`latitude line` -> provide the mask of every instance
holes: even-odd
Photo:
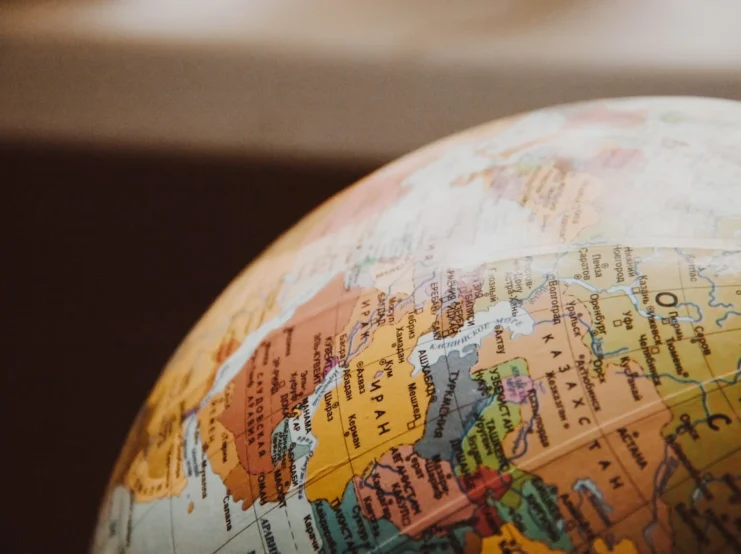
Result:
[[[140,522],[144,520],[144,519],[157,505],[153,502],[149,507],[145,509],[141,516],[132,524],[132,535],[133,531]],[[130,503],[134,504],[134,495],[130,493]]]
[[[342,494],[339,505],[342,511],[342,498],[349,485],[351,485],[358,505],[360,505],[357,488],[353,482],[356,475],[352,463],[352,459],[347,442],[347,438],[342,415],[342,393],[340,389],[341,382],[339,373],[335,378],[336,383],[334,388],[325,394],[336,391],[337,397],[337,408],[341,434],[341,438],[347,457],[347,464],[350,466],[351,476],[348,483],[344,485]],[[339,311],[342,300],[341,297],[336,306],[334,330],[332,344],[333,355],[336,345],[337,331]],[[350,359],[346,359],[347,367],[340,366],[340,361],[337,357],[338,363],[337,367],[343,369],[342,374],[346,371],[350,373],[350,378],[352,378],[352,373],[350,367]],[[342,468],[345,464],[340,465],[322,478],[330,478],[334,472]],[[369,537],[377,547],[374,534],[371,532],[367,533]],[[372,448],[357,456],[364,455],[372,450]],[[311,482],[316,483],[322,480],[321,479]],[[309,484],[308,480],[304,485],[304,491],[306,484]]]
[[[262,343],[260,343],[253,354],[255,358],[255,363],[244,366],[250,374],[245,376],[244,409],[243,415],[244,429],[243,437],[246,438],[247,430],[249,429],[248,422],[248,408],[249,386],[256,368],[257,352]],[[255,495],[251,479],[250,464],[250,459],[246,455],[247,467],[246,469],[248,486],[252,500],[252,509],[254,516],[254,525],[261,521],[258,515],[256,506],[258,499]],[[261,525],[257,526],[263,553],[267,552],[267,544],[262,531]],[[243,445],[235,444],[237,452],[237,457],[239,460],[239,448],[242,446],[247,454],[247,443],[245,439]],[[248,528],[249,525],[233,536],[232,539]],[[210,457],[206,451],[206,458],[210,461]],[[216,550],[220,550],[225,545],[223,545]],[[222,482],[227,478],[225,477]],[[218,452],[217,450],[214,455]]]
[[[341,382],[339,373],[334,376],[335,386],[325,394],[336,392],[337,396],[337,409],[339,416],[340,429],[342,434],[341,439],[346,452],[347,458],[352,474],[355,475],[351,462],[351,457],[348,445],[347,444],[341,407],[342,403],[341,399],[342,397],[340,389]],[[332,344],[332,354],[335,354],[335,339],[337,336],[337,327],[340,305],[342,301],[341,298],[336,305],[333,337]],[[349,367],[342,369],[345,371],[351,371]],[[338,368],[342,367],[339,363],[339,357],[338,360]],[[331,471],[327,476],[331,475]]]
[[[212,554],[215,554],[221,550],[234,539],[252,526],[257,524],[257,520],[251,522],[246,525],[231,537],[223,543],[216,548],[216,550],[212,551]]]

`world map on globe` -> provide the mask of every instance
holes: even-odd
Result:
[[[92,546],[93,552],[201,553],[412,552],[558,553],[565,552],[741,552],[741,105],[729,101],[693,98],[637,98],[588,102],[541,110],[497,121],[432,144],[377,171],[313,211],[244,270],[199,321],[165,367],[128,436],[106,492]]]

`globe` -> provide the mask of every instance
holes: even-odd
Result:
[[[172,356],[137,417],[112,474],[93,540],[93,552],[197,553],[414,552],[560,553],[565,552],[741,552],[741,104],[717,99],[655,97],[596,101],[545,109],[497,121],[442,140],[385,166],[321,206],[280,238],[229,285]]]

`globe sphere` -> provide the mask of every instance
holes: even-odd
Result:
[[[378,170],[321,206],[280,238],[233,281],[178,347],[144,404],[123,447],[102,505],[92,552],[194,553],[415,552],[741,552],[741,105],[726,100],[691,98],[632,98],[575,104],[536,111],[497,121],[437,142]]]

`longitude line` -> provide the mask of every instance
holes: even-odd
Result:
[[[263,553],[267,552],[267,544],[262,531],[261,525],[259,525],[260,518],[257,513],[256,504],[258,500],[252,485],[249,463],[248,457],[247,462],[248,467],[246,469],[248,486],[250,490],[250,494],[252,498],[252,508],[255,519],[253,523],[257,524],[258,531],[263,549]],[[253,375],[247,375],[245,381],[244,412],[243,416],[245,431],[242,435],[243,445],[236,445],[239,447],[247,448],[247,443],[246,436],[248,428],[247,420],[248,408],[249,384]],[[247,366],[254,373],[257,362],[258,351],[262,343],[255,348],[254,357],[255,363]],[[235,537],[243,531],[250,527],[249,523],[245,528],[235,535]]]
[[[347,462],[350,466],[351,476],[350,482],[357,499],[358,495],[354,482],[355,471],[352,462],[353,459],[350,454],[349,448],[347,444],[343,419],[342,414],[342,399],[340,387],[340,376],[336,374],[337,384],[334,389],[337,393],[337,399],[339,419],[342,436],[341,438],[347,455]],[[335,342],[337,337],[337,330],[340,307],[342,300],[342,295],[336,306],[335,313],[335,320],[332,346],[334,355]],[[369,535],[377,545],[374,535],[370,531]],[[348,360],[347,367],[342,371],[350,371],[350,365]],[[323,477],[324,478],[331,478],[331,473]],[[362,453],[357,456],[359,457],[366,453]]]
[[[594,419],[595,424],[600,435],[610,451],[615,460],[624,473],[633,488],[635,493],[640,497],[644,504],[644,506],[650,504],[647,500],[631,475],[610,443],[596,415],[596,412],[590,400],[583,378],[578,373],[578,368],[575,367],[581,388],[584,395],[587,399],[587,404]],[[571,334],[566,324],[566,318],[562,318],[562,323],[573,362],[577,366],[578,364],[573,347]],[[558,293],[560,301],[560,306],[562,310],[564,309],[563,299],[560,287],[558,287]],[[558,273],[558,268],[554,269],[556,280],[560,282],[560,277]],[[584,358],[583,364],[588,364],[589,358]],[[585,368],[587,379],[589,376],[589,369]],[[664,525],[660,523],[662,529],[666,532]],[[615,526],[613,525],[605,530]]]
[[[683,285],[683,279],[681,269],[681,260],[677,260],[677,268],[680,284],[683,302],[687,315],[690,320],[690,325],[693,330],[693,334],[696,335],[696,329],[689,312],[689,308],[686,302],[686,294]],[[741,418],[734,408],[733,404],[728,397],[723,386],[719,383],[718,388],[726,401],[731,411],[736,417],[737,421],[741,422]],[[703,360],[714,382],[717,379],[705,355],[703,353]]]

